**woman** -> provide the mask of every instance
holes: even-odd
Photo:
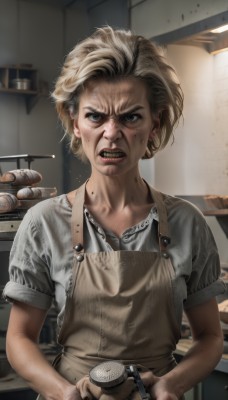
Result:
[[[174,71],[155,44],[144,38],[125,31],[105,27],[96,31],[93,35],[77,45],[67,57],[53,94],[58,113],[71,140],[73,153],[91,163],[91,175],[86,183],[77,190],[40,203],[28,211],[17,233],[11,253],[10,268],[10,281],[5,288],[5,297],[13,302],[7,337],[7,354],[13,368],[28,381],[30,386],[48,400],[74,400],[84,396],[76,384],[90,369],[104,360],[120,360],[125,364],[138,364],[152,371],[147,386],[152,398],[158,400],[178,400],[189,389],[211,372],[221,357],[223,342],[215,296],[224,291],[223,283],[219,280],[220,270],[218,255],[213,237],[201,213],[188,202],[157,192],[142,179],[139,172],[139,160],[152,157],[167,144],[182,113],[183,95]],[[59,311],[58,322],[58,339],[64,350],[55,361],[55,368],[45,360],[37,344],[40,331],[53,298]],[[183,307],[189,320],[194,344],[180,364],[176,365],[173,355],[180,333]]]

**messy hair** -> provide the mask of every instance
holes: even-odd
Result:
[[[151,158],[159,150],[165,147],[173,133],[173,129],[178,123],[183,111],[183,93],[174,69],[167,61],[161,48],[150,40],[122,29],[114,29],[109,26],[98,29],[89,37],[77,44],[67,56],[60,75],[56,82],[55,88],[52,94],[53,99],[55,100],[57,112],[65,130],[65,132],[70,138],[70,147],[74,154],[83,160],[85,156],[80,139],[76,138],[73,131],[74,118],[76,118],[79,106],[80,96],[89,80],[98,78],[111,80],[113,81],[122,78],[134,77],[139,79],[144,82],[147,88],[148,98],[152,115],[159,117],[160,125],[159,130],[153,140],[148,142],[147,146],[147,150],[143,158]]]

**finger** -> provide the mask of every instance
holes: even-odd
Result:
[[[144,385],[147,386],[153,385],[155,383],[160,379],[151,372],[153,371],[145,371],[147,372],[140,373],[140,376]]]
[[[93,396],[90,389],[89,385],[90,383],[89,378],[90,377],[86,376],[82,378],[76,383],[76,387],[77,389],[80,393],[81,398],[84,400],[92,400]]]

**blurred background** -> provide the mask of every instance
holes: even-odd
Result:
[[[227,240],[228,236],[228,207],[208,202],[205,197],[212,196],[226,198],[228,193],[228,33],[224,29],[219,33],[217,29],[228,25],[228,0],[169,0],[0,0],[0,173],[16,168],[18,159],[5,159],[5,157],[19,155],[37,155],[45,157],[31,157],[32,163],[31,167],[41,173],[43,177],[42,186],[56,188],[58,194],[69,191],[80,185],[89,174],[89,166],[82,163],[70,154],[61,125],[57,117],[50,95],[66,54],[81,40],[93,32],[96,27],[108,24],[117,28],[128,28],[155,41],[163,46],[169,60],[176,69],[185,95],[184,118],[175,131],[175,141],[152,160],[142,161],[140,166],[143,176],[158,190],[190,200],[202,210],[214,234],[225,273],[228,268]],[[12,219],[0,223],[0,287],[4,285],[8,278],[8,258],[12,238],[17,228],[12,225]],[[2,318],[7,309],[2,304],[2,313],[0,317],[1,348],[4,347],[7,318]],[[28,158],[20,157],[20,169],[27,166]],[[6,231],[6,222],[11,230],[7,238],[1,232]],[[202,394],[196,392],[192,395],[197,400]],[[27,399],[28,393],[23,392],[23,399]],[[47,330],[49,336],[52,328],[50,324]],[[223,391],[227,397],[227,392],[222,382]],[[223,400],[222,394],[216,398]],[[18,391],[16,399],[20,399]],[[0,397],[3,400],[3,391]],[[12,394],[8,398],[13,399]]]

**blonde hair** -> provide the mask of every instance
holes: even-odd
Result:
[[[151,158],[159,150],[165,147],[173,133],[173,130],[182,115],[183,107],[183,93],[174,70],[172,66],[168,64],[160,47],[151,41],[141,36],[134,35],[131,31],[116,29],[107,26],[102,28],[98,28],[92,35],[76,45],[66,58],[60,75],[56,83],[52,96],[55,101],[57,112],[65,130],[65,134],[69,135],[70,139],[70,146],[73,153],[83,160],[86,160],[80,140],[75,137],[73,130],[73,120],[77,115],[80,97],[87,82],[92,79],[101,78],[114,80],[120,78],[135,77],[145,82],[148,93],[148,100],[150,104],[152,114],[158,116],[160,121],[160,129],[153,141],[148,142],[147,150],[143,158]]]

